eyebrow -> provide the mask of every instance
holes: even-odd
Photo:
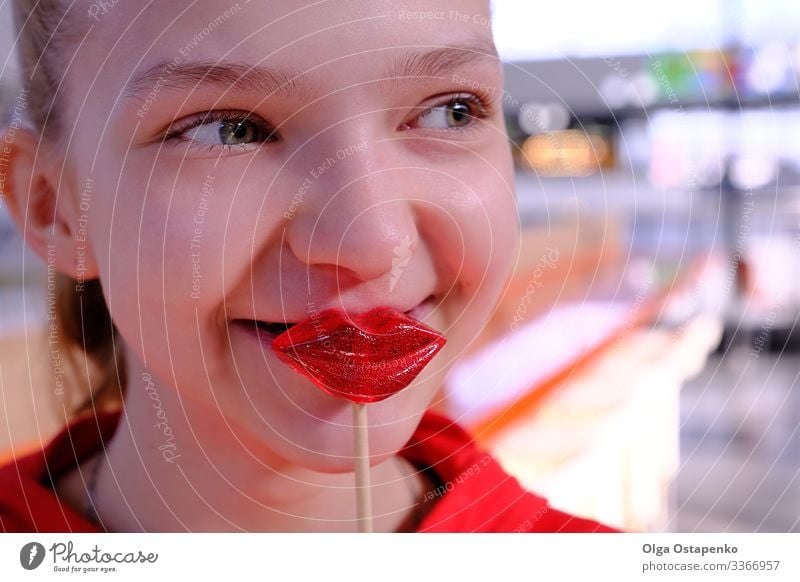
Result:
[[[317,94],[318,88],[312,86],[296,72],[232,61],[196,61],[188,63],[180,63],[164,61],[134,74],[125,89],[125,99],[143,99],[153,92],[194,89],[208,87],[267,95],[278,95],[307,96]],[[400,79],[412,77],[441,77],[459,68],[482,61],[500,61],[494,44],[489,40],[481,40],[473,43],[433,48],[428,51],[409,52],[395,59],[384,72],[383,81],[397,84]]]

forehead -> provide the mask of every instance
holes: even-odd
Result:
[[[475,47],[482,52],[492,52],[488,0],[441,0],[435,3],[391,0],[324,0],[313,2],[290,0],[240,0],[235,2],[215,0],[155,0],[145,5],[123,0],[101,3],[86,0],[87,20],[91,26],[89,33],[93,48],[91,56],[101,75],[118,87],[127,87],[138,74],[159,66],[180,65],[195,62],[211,63],[225,61],[253,64],[316,77],[329,83],[356,83],[374,78],[400,53],[425,52],[438,47],[455,46]]]

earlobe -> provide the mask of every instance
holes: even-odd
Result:
[[[74,197],[63,191],[59,193],[54,185],[59,183],[55,165],[43,162],[54,158],[32,130],[18,128],[13,135],[6,130],[0,132],[0,153],[3,163],[0,187],[11,216],[22,233],[27,243],[42,259],[55,266],[58,271],[77,279],[87,280],[97,277],[97,267],[85,236],[79,237],[76,220],[77,212],[71,206]],[[69,187],[66,181],[62,181],[62,190]]]

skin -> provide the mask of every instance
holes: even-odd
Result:
[[[66,137],[59,143],[40,144],[32,132],[18,131],[13,137],[8,205],[32,247],[44,258],[49,244],[57,245],[56,268],[75,277],[100,278],[130,366],[125,411],[98,473],[96,505],[108,528],[118,531],[355,531],[350,403],[325,394],[283,364],[239,320],[297,322],[329,306],[357,313],[382,304],[408,311],[448,337],[448,343],[407,390],[368,408],[376,530],[397,530],[427,486],[420,472],[396,454],[411,436],[448,370],[488,320],[509,274],[518,236],[511,158],[502,116],[502,68],[493,51],[486,0],[437,1],[434,17],[422,18],[412,12],[431,10],[420,2],[254,0],[241,3],[212,30],[201,31],[232,6],[221,2],[156,1],[143,11],[139,3],[119,3],[95,22],[79,9],[74,21],[88,30],[68,72],[61,104]],[[161,62],[181,64],[233,61],[280,70],[298,86],[284,93],[233,85],[177,87],[174,73],[153,93],[158,76],[134,83],[132,79]],[[210,110],[234,110],[269,127],[247,124],[246,136],[273,135],[275,139],[222,145],[217,121],[164,140],[168,126],[182,130]],[[434,71],[417,69],[387,80],[387,70],[410,55],[452,46],[473,46]],[[59,482],[59,490],[76,508],[83,508],[83,482],[77,470]],[[485,100],[482,111],[465,97]]]

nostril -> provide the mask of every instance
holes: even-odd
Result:
[[[354,281],[361,281],[362,279],[356,271],[347,267],[334,264],[328,263],[326,264],[318,264],[314,266],[314,268],[330,276],[339,283],[340,288]]]

